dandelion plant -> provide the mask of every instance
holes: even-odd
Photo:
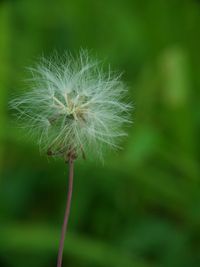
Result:
[[[66,53],[63,57],[54,56],[49,59],[42,58],[34,68],[30,68],[32,75],[30,81],[31,89],[11,101],[11,108],[17,111],[18,120],[24,125],[30,134],[35,136],[40,148],[47,153],[48,156],[61,157],[69,166],[68,189],[66,206],[59,248],[57,263],[57,267],[61,267],[63,254],[64,242],[69,216],[71,203],[74,171],[74,161],[79,157],[85,158],[92,153],[102,159],[102,151],[103,147],[109,147],[117,149],[121,138],[126,135],[124,128],[124,124],[129,123],[129,116],[130,104],[125,103],[126,92],[126,88],[120,80],[120,76],[110,71],[105,71],[101,63],[95,59],[90,57],[87,51],[82,50],[76,57]]]

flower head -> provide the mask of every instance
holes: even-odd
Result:
[[[78,155],[84,155],[87,150],[95,151],[97,154],[101,154],[103,144],[117,149],[119,140],[122,136],[126,135],[123,129],[123,124],[129,122],[128,118],[129,104],[124,103],[124,98],[126,94],[126,88],[117,75],[113,74],[110,70],[106,73],[99,62],[93,59],[90,59],[86,51],[81,51],[77,57],[66,54],[62,60],[55,56],[49,60],[43,59],[35,68],[31,69],[32,75],[32,89],[21,96],[11,101],[11,107],[18,111],[18,117],[26,126],[31,132],[37,135],[39,145],[46,150],[49,155],[57,155],[66,156],[72,149]]]

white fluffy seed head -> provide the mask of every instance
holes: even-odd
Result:
[[[123,83],[119,80],[120,76],[112,73],[109,69],[107,72],[103,71],[102,64],[95,60],[90,58],[87,51],[81,51],[77,57],[67,54],[60,58],[54,55],[51,59],[47,60],[43,58],[37,66],[31,69],[32,75],[31,83],[32,89],[21,96],[11,101],[11,106],[17,113],[18,119],[29,129],[31,134],[36,134],[39,145],[43,149],[50,155],[66,156],[72,150],[76,152],[76,155],[84,155],[88,150],[100,156],[104,146],[108,146],[114,148],[118,148],[118,144],[121,138],[126,135],[124,128],[124,123],[129,123],[129,112],[131,105],[124,102],[127,90]]]

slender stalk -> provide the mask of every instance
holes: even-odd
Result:
[[[62,229],[60,242],[59,247],[57,262],[57,267],[61,267],[62,265],[62,261],[64,245],[64,242],[67,229],[68,222],[70,210],[71,202],[73,187],[74,166],[74,159],[72,153],[69,157],[69,162],[68,160],[69,168],[69,174],[68,189],[66,206],[64,218]]]

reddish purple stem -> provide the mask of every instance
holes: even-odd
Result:
[[[70,155],[69,158],[69,163],[68,161],[69,167],[69,175],[68,190],[66,206],[65,212],[63,225],[62,228],[61,237],[59,247],[57,262],[57,267],[62,267],[62,260],[63,256],[64,242],[67,229],[68,222],[70,210],[71,202],[73,187],[74,166],[74,160],[72,155]]]

